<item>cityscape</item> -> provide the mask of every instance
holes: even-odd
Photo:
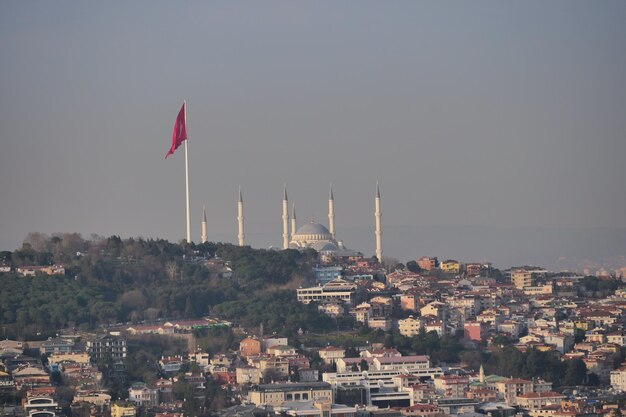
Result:
[[[0,417],[621,417],[626,415],[626,156],[626,3],[611,0],[503,3],[481,0],[474,2],[244,2],[240,1],[88,3],[69,0],[48,3],[2,0],[0,10]]]

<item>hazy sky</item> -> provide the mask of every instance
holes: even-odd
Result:
[[[539,261],[542,244],[555,247],[531,232],[525,244],[508,245],[520,230],[582,230],[563,239],[584,253],[586,230],[605,230],[621,239],[626,229],[626,1],[449,2],[397,1],[264,1],[25,2],[0,1],[0,249],[15,249],[30,231],[153,237],[184,238],[184,151],[162,160],[170,145],[172,125],[183,99],[187,99],[193,239],[198,241],[202,204],[207,206],[210,240],[236,242],[236,197],[239,184],[244,192],[247,242],[258,248],[281,244],[281,192],[285,181],[301,223],[313,216],[326,225],[328,184],[334,183],[337,233],[349,247],[373,254],[373,201],[375,181],[380,180],[383,199],[383,241],[385,254],[405,260],[428,254],[466,259],[472,255],[498,262]],[[448,243],[428,244],[445,227]],[[476,230],[497,230],[497,237],[472,236]],[[626,243],[617,251],[606,256],[626,255]],[[597,243],[588,242],[589,249],[598,250]]]

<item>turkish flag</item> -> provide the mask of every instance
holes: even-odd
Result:
[[[185,115],[186,111],[186,103],[184,102],[179,112],[175,122],[173,131],[172,136],[172,144],[170,149],[166,155],[165,159],[170,155],[181,145],[184,140],[187,140],[186,125],[186,119]]]

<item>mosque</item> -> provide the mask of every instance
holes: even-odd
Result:
[[[286,185],[283,190],[282,211],[283,231],[282,235],[283,241],[282,249],[295,249],[302,250],[310,247],[326,257],[347,257],[361,254],[345,247],[342,240],[336,239],[335,230],[335,221],[334,198],[331,185],[328,203],[328,228],[312,220],[298,227],[295,209],[293,204],[291,218],[289,214],[289,204]],[[376,257],[380,263],[382,259],[381,199],[379,186],[377,182],[375,198],[375,237]],[[242,192],[240,187],[237,205],[238,239],[239,246],[245,246],[243,206]],[[203,207],[203,214],[201,236],[202,243],[207,242],[207,227],[205,211]]]

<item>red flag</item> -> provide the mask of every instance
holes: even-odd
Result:
[[[184,140],[187,140],[186,127],[186,114],[185,101],[180,110],[176,119],[172,135],[172,144],[170,149],[166,155],[165,159],[170,155],[181,145]]]

